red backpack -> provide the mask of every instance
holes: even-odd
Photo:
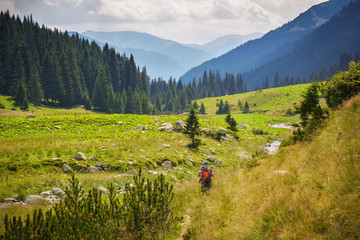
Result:
[[[201,174],[200,172],[201,177],[207,179],[211,177],[211,172],[209,167],[207,166],[203,166],[201,169]]]

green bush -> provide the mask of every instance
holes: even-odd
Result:
[[[163,238],[173,225],[174,219],[172,215],[173,186],[165,182],[165,178],[162,174],[152,182],[141,177],[141,168],[139,174],[134,177],[134,187],[126,183],[125,190],[125,194],[121,197],[117,195],[114,185],[108,186],[109,194],[104,198],[95,188],[91,190],[85,195],[78,179],[73,175],[69,181],[69,185],[65,190],[66,196],[62,202],[52,207],[44,213],[42,210],[35,210],[32,216],[28,215],[24,222],[19,216],[19,218],[6,216],[4,222],[6,232],[0,233],[0,239],[110,239],[154,239]]]

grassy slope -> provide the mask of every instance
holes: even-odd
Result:
[[[300,85],[296,85],[278,88],[266,89],[261,91],[251,92],[239,94],[220,97],[216,97],[208,98],[197,100],[199,107],[203,102],[205,107],[207,114],[214,114],[217,110],[216,104],[222,99],[224,103],[227,101],[232,105],[231,110],[232,113],[242,113],[238,107],[238,100],[240,100],[244,107],[246,100],[250,106],[252,112],[268,112],[269,115],[283,115],[287,109],[292,108],[294,111],[294,104],[300,101],[302,92],[308,87],[308,84],[302,84]]]
[[[360,144],[359,140],[360,132],[360,95],[345,104],[344,108],[340,111],[332,112],[331,117],[322,131],[312,142],[299,144],[282,150],[279,154],[263,160],[262,164],[258,167],[236,173],[215,175],[214,186],[208,195],[200,195],[198,189],[194,189],[195,180],[186,182],[177,189],[177,203],[181,209],[191,209],[192,222],[188,232],[189,239],[358,239],[360,235],[360,158]],[[280,170],[288,171],[282,174],[274,172]]]

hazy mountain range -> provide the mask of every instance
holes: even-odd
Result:
[[[133,54],[136,62],[141,67],[146,66],[148,75],[152,78],[162,77],[164,79],[168,79],[170,76],[177,79],[189,69],[202,63],[207,60],[217,57],[240,45],[249,40],[260,37],[264,34],[259,33],[255,33],[247,35],[230,35],[221,37],[214,40],[203,45],[193,44],[181,44],[177,42],[160,38],[147,33],[143,33],[130,31],[106,32],[85,31],[79,35],[91,41],[93,40],[102,46],[106,43],[113,47],[119,52],[128,55]]]
[[[330,1],[319,4],[312,7],[308,10],[298,16],[298,17],[279,28],[269,32],[259,39],[249,41],[242,45],[219,57],[205,62],[199,66],[193,68],[184,75],[182,76],[182,80],[186,82],[202,77],[205,70],[219,71],[223,76],[227,72],[231,72],[235,74],[239,73],[248,72],[285,55],[290,53],[298,48],[302,43],[299,41],[312,32],[324,24],[336,14],[345,6],[351,2],[351,0],[330,0]]]

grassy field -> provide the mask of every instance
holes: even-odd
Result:
[[[360,95],[346,103],[343,110],[331,113],[331,117],[322,131],[312,142],[307,142],[284,148],[276,155],[264,159],[258,167],[215,176],[213,189],[206,195],[199,194],[193,187],[195,180],[185,182],[177,189],[178,203],[181,208],[191,216],[191,224],[186,232],[187,239],[358,239],[360,235],[360,201],[359,197],[360,191],[360,144],[359,140],[360,132],[359,124],[360,120]]]
[[[227,100],[231,106],[231,113],[242,113],[238,106],[238,101],[239,99],[244,107],[246,100],[251,108],[251,112],[267,112],[268,115],[273,115],[282,116],[289,108],[294,110],[294,104],[299,102],[301,99],[301,95],[304,91],[310,84],[303,84],[299,85],[296,85],[278,88],[267,89],[259,91],[245,93],[239,94],[220,97],[216,97],[208,98],[197,100],[199,107],[203,102],[205,107],[207,114],[215,114],[218,108],[216,104],[223,100],[224,104]]]

